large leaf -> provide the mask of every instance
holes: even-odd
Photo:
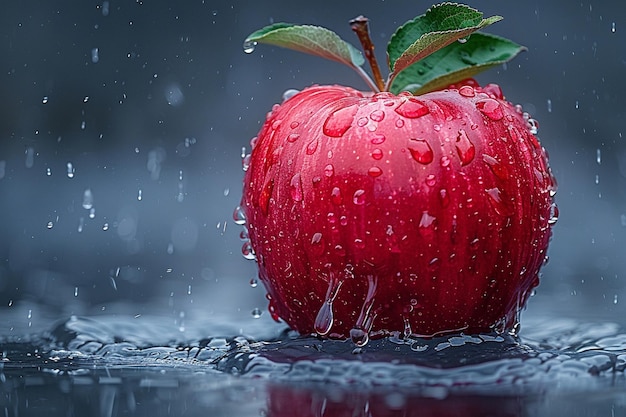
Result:
[[[456,42],[430,55],[399,73],[391,86],[390,91],[396,93],[407,90],[417,94],[421,94],[446,87],[453,83],[473,76],[480,72],[509,61],[526,48],[509,40],[494,35],[481,33],[475,33],[468,37],[465,43]]]
[[[432,7],[424,14],[406,23],[395,32],[388,45],[387,50],[391,71],[389,83],[393,83],[393,79],[404,70],[416,62],[456,41],[464,41],[469,35],[478,30],[502,19],[499,15],[484,19],[482,13],[468,6],[454,3],[443,3]]]
[[[360,51],[350,44],[343,40],[334,32],[322,27],[307,25],[297,25],[285,23],[276,23],[254,32],[247,37],[244,43],[244,51],[249,53],[253,51],[257,43],[270,44],[310,54],[339,62],[352,67],[358,67],[364,64],[364,59]]]

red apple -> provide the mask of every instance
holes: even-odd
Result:
[[[519,312],[538,283],[538,272],[543,263],[556,214],[553,198],[556,186],[548,166],[546,154],[534,135],[538,124],[519,108],[506,101],[497,85],[478,86],[472,79],[417,96],[407,92],[362,92],[345,86],[316,86],[307,88],[275,106],[252,144],[252,151],[246,163],[242,204],[249,240],[245,247],[257,257],[260,278],[267,288],[270,313],[299,332],[337,338],[351,338],[361,346],[370,338],[393,334],[427,336],[455,332],[507,331],[516,327]]]

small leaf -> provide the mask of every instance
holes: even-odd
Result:
[[[406,90],[421,94],[446,87],[456,82],[473,76],[480,72],[509,61],[526,48],[509,40],[494,35],[481,33],[475,33],[468,37],[465,43],[454,43],[430,55],[401,72],[395,79],[389,91],[396,93]]]
[[[406,23],[395,32],[390,41],[387,49],[391,70],[389,83],[393,83],[393,79],[404,70],[416,62],[458,40],[463,40],[477,30],[501,20],[501,16],[493,16],[484,20],[482,13],[468,6],[452,3],[443,3],[432,7],[424,14]]]
[[[360,51],[350,44],[341,39],[337,34],[325,28],[316,26],[304,25],[297,25],[285,23],[277,23],[265,27],[249,35],[244,42],[244,51],[251,53],[257,43],[261,43],[270,44],[302,52],[336,61],[347,65],[354,68],[363,65],[364,59]]]

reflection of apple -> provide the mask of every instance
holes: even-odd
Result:
[[[516,326],[517,314],[538,282],[538,272],[544,260],[556,209],[552,201],[555,186],[544,151],[535,137],[536,123],[520,109],[505,100],[499,87],[492,84],[482,87],[470,78],[420,95],[383,91],[364,93],[344,86],[318,86],[307,88],[274,107],[254,142],[245,175],[242,205],[251,246],[258,262],[260,277],[268,291],[272,316],[283,319],[298,332],[340,338],[350,337],[361,346],[371,337],[397,334],[425,336],[453,332],[505,331]],[[288,43],[302,30],[308,36],[327,36],[308,27],[275,24],[249,39],[288,35]],[[450,46],[454,55],[465,45],[473,50],[491,48],[490,37],[472,38]],[[401,62],[410,61],[415,48],[411,46],[395,62],[395,73]],[[371,84],[386,87],[395,85],[390,81]],[[447,3],[439,9],[466,7]],[[458,70],[457,77],[477,72]]]
[[[269,385],[267,417],[366,417],[385,417],[389,416],[420,417],[449,417],[466,416],[515,417],[523,415],[522,405],[517,397],[446,396],[446,388],[432,387],[421,391],[422,396],[399,391],[369,392],[345,389],[325,390],[308,387],[296,387],[279,384]]]

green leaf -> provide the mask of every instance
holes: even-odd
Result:
[[[464,40],[472,33],[502,19],[500,16],[494,16],[484,19],[482,13],[468,6],[454,3],[443,3],[432,7],[424,14],[406,23],[395,32],[388,45],[387,49],[391,72],[388,83],[393,83],[393,79],[404,70],[416,62],[458,40]]]
[[[363,65],[364,59],[360,51],[350,44],[343,40],[334,32],[322,27],[306,25],[297,25],[285,23],[277,23],[265,27],[249,35],[244,42],[244,51],[248,53],[252,52],[257,43],[270,44],[302,52],[336,61],[354,68]]]
[[[396,93],[406,90],[417,94],[421,94],[446,87],[458,81],[474,76],[478,73],[488,69],[502,64],[512,59],[526,48],[509,40],[491,34],[473,33],[464,44],[456,42],[430,55],[398,74],[391,86],[390,91]]]

